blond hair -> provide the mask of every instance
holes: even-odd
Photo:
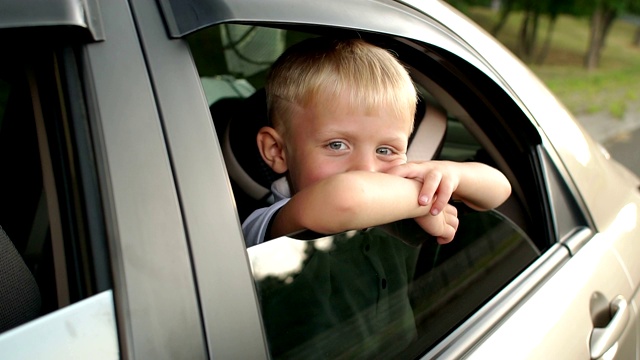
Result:
[[[412,122],[415,114],[417,96],[415,87],[407,71],[390,52],[359,39],[338,40],[325,38],[312,38],[304,41],[293,46],[280,56],[271,69],[266,86],[267,102],[269,117],[273,127],[285,137],[296,106],[305,107],[314,105],[327,106],[340,98],[346,98],[350,107],[363,110],[369,114],[383,108],[389,108],[402,119],[408,117]]]

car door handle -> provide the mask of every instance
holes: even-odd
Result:
[[[605,352],[611,348],[619,339],[628,323],[630,315],[627,302],[625,298],[621,296],[617,296],[610,304],[611,320],[607,326],[600,328],[597,327],[593,329],[590,341],[590,354],[592,359],[597,359],[603,356]]]

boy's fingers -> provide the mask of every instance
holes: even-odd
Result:
[[[432,162],[423,162],[419,163],[415,162],[411,162],[409,163],[401,164],[393,167],[385,171],[385,173],[394,175],[406,178],[414,179],[419,181],[424,182],[425,178],[425,174],[436,172],[440,172],[438,167]]]
[[[430,211],[431,215],[436,215],[443,210],[447,206],[452,194],[452,190],[449,184],[442,182],[439,187],[436,194],[434,199],[432,202],[432,207]]]
[[[452,227],[450,226],[446,226],[442,236],[437,237],[436,241],[440,244],[446,244],[452,241],[454,238],[456,230]]]
[[[437,242],[440,244],[445,244],[451,242],[454,238],[458,228],[459,224],[459,220],[457,216],[457,209],[451,205],[447,205],[443,211],[443,215],[445,216],[445,221],[446,223],[442,235],[437,237]]]
[[[403,177],[408,178],[414,178],[416,179],[421,178],[424,173],[424,169],[420,168],[417,163],[405,163],[391,168],[386,171],[386,173]]]
[[[423,185],[420,191],[418,200],[420,205],[424,206],[430,203],[433,205],[436,197],[436,191],[440,192],[439,188],[441,184],[442,178],[442,173],[433,171],[426,174],[423,180]],[[436,215],[443,208],[442,205],[434,215]]]

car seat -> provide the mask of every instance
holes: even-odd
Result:
[[[0,333],[29,321],[35,318],[39,315],[41,306],[41,299],[38,287],[34,278],[6,233],[0,225]]]
[[[266,96],[264,89],[260,89],[246,99],[224,99],[214,104],[210,107],[215,126],[220,140],[224,158],[229,175],[241,222],[255,209],[269,205],[271,194],[270,187],[273,182],[283,175],[274,172],[262,159],[256,141],[256,137],[260,128],[269,124],[267,115]],[[443,110],[421,98],[418,104],[415,119],[414,130],[409,139],[410,143],[407,154],[409,160],[431,160],[437,156],[443,145],[447,126],[447,117]]]

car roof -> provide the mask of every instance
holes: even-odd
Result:
[[[181,37],[202,28],[226,22],[246,23],[259,22],[267,22],[285,24],[308,24],[332,26],[345,29],[352,28],[363,31],[384,31],[392,34],[396,33],[396,25],[400,24],[404,27],[417,25],[420,21],[411,22],[412,17],[406,15],[412,8],[398,1],[354,0],[326,0],[319,2],[306,2],[295,0],[250,1],[244,0],[199,0],[171,1],[167,0],[160,3],[171,36],[175,38]]]

